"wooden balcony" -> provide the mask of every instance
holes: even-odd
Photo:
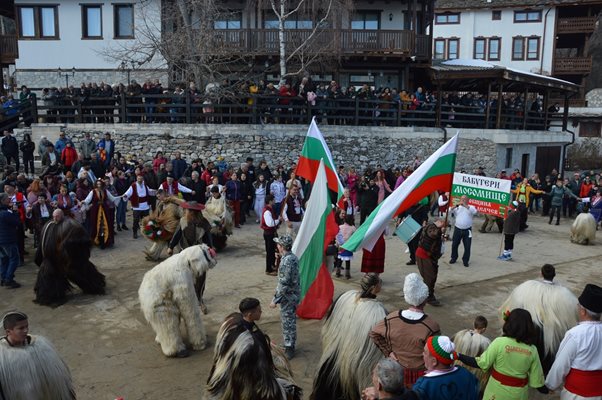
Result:
[[[576,74],[586,74],[590,72],[592,65],[592,61],[591,57],[579,57],[563,58],[555,57],[554,63],[553,74],[575,75]]]
[[[0,64],[4,65],[13,64],[18,57],[18,43],[16,34],[7,34],[3,35],[0,35]]]
[[[429,59],[429,35],[416,35],[413,31],[407,30],[325,30],[315,34],[313,38],[314,46],[318,46],[323,50],[347,56],[352,55],[379,56],[389,55],[408,56],[415,56],[419,59]],[[226,49],[231,52],[249,55],[278,55],[279,49],[278,30],[264,29],[253,29],[251,30],[216,30],[214,38],[216,48]],[[300,30],[288,30],[284,32],[287,52],[297,47],[306,41],[312,33],[312,30]]]
[[[557,26],[557,33],[560,34],[585,33],[590,33],[594,31],[597,18],[596,15],[592,17],[581,17],[559,18]]]

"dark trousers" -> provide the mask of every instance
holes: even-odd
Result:
[[[525,203],[519,203],[518,210],[520,214],[520,225],[519,229],[522,233],[527,227],[528,214],[528,210]]]
[[[409,251],[410,256],[410,260],[414,262],[416,261],[416,250],[417,250],[420,239],[420,233],[419,233],[409,242],[407,243]]]
[[[248,214],[249,208],[249,201],[247,200],[243,200],[240,204],[240,222],[241,224],[245,224],[246,222],[246,218]]]
[[[554,214],[556,214],[556,223],[559,224],[561,208],[560,206],[551,206],[551,208],[549,214],[549,223],[551,223],[554,217]]]
[[[471,244],[472,238],[471,229],[460,229],[455,226],[453,234],[452,241],[451,260],[453,261],[457,260],[458,256],[458,250],[460,242],[462,242],[464,249],[464,253],[462,259],[464,264],[468,264],[470,258]]]
[[[17,231],[18,247],[20,260],[23,264],[24,261],[25,247],[25,228],[22,222],[18,227]]]
[[[428,288],[429,294],[429,301],[435,298],[434,294],[434,290],[437,279],[438,273],[438,263],[429,258],[420,258],[420,257],[416,259],[417,266],[420,274]]]
[[[240,217],[241,209],[240,204],[241,204],[240,200],[230,200],[229,202],[233,212],[234,216],[234,225],[236,226],[240,226],[241,216]]]
[[[15,171],[19,172],[20,163],[18,154],[5,154],[6,161],[6,165],[10,165],[13,160],[15,163]]]
[[[34,159],[32,158],[24,158],[26,157],[23,158],[24,170],[25,174],[29,174],[31,171],[31,174],[35,174],[34,165]]]
[[[140,230],[140,222],[144,217],[149,215],[149,210],[133,210],[133,232],[136,233]]]
[[[203,304],[203,295],[205,290],[206,280],[207,273],[205,272],[200,275],[196,280],[194,284],[195,290],[196,295],[199,302]]]
[[[505,234],[504,237],[504,250],[513,250],[513,246],[515,234]]]
[[[276,245],[273,240],[276,236],[276,234],[271,232],[265,232],[264,230],[263,238],[264,236],[266,255],[266,272],[271,272],[274,270],[276,259]]]

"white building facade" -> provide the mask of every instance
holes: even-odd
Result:
[[[511,68],[544,75],[551,75],[554,51],[556,11],[554,7],[529,5],[528,1],[524,5],[514,2],[512,7],[504,6],[505,1],[462,1],[462,7],[458,7],[459,3],[454,0],[443,0],[436,3],[433,31],[433,60],[457,59],[480,59]]]
[[[34,89],[54,86],[63,87],[67,84],[77,86],[83,82],[127,83],[128,78],[142,80],[149,76],[166,82],[167,74],[159,59],[155,64],[155,68],[136,69],[136,65],[127,65],[119,60],[111,58],[111,48],[130,46],[140,39],[136,37],[138,24],[155,23],[160,30],[160,0],[131,1],[83,0],[38,0],[34,2],[26,0],[15,0],[15,6],[18,35],[19,57],[16,62],[16,81],[18,85],[25,84]]]

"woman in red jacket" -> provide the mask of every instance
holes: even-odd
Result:
[[[78,160],[78,156],[77,152],[73,147],[72,143],[68,142],[63,150],[61,154],[61,163],[65,166],[65,170],[67,171],[71,170],[72,165]]]

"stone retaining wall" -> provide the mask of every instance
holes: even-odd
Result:
[[[179,150],[187,161],[200,157],[203,161],[214,160],[221,155],[231,166],[243,162],[249,155],[255,159],[256,164],[264,158],[270,166],[287,165],[297,160],[302,148],[307,129],[305,125],[142,125],[133,124],[112,125],[73,124],[56,128],[54,134],[48,134],[50,126],[34,128],[33,140],[38,142],[40,137],[34,133],[44,127],[44,133],[53,143],[61,130],[76,143],[82,140],[85,132],[91,132],[98,141],[108,130],[116,142],[116,150],[124,154],[134,154],[145,160],[151,160],[159,149],[169,156]],[[417,156],[422,161],[435,151],[443,142],[443,133],[440,129],[424,128],[350,127],[338,126],[320,126],[331,151],[336,165],[353,166],[361,170],[379,164],[384,167],[410,165]],[[463,133],[459,145],[457,166],[471,172],[480,165],[492,173],[497,169],[496,144],[491,139],[485,139],[478,133],[469,134]],[[16,132],[19,137],[30,129],[23,129]]]

